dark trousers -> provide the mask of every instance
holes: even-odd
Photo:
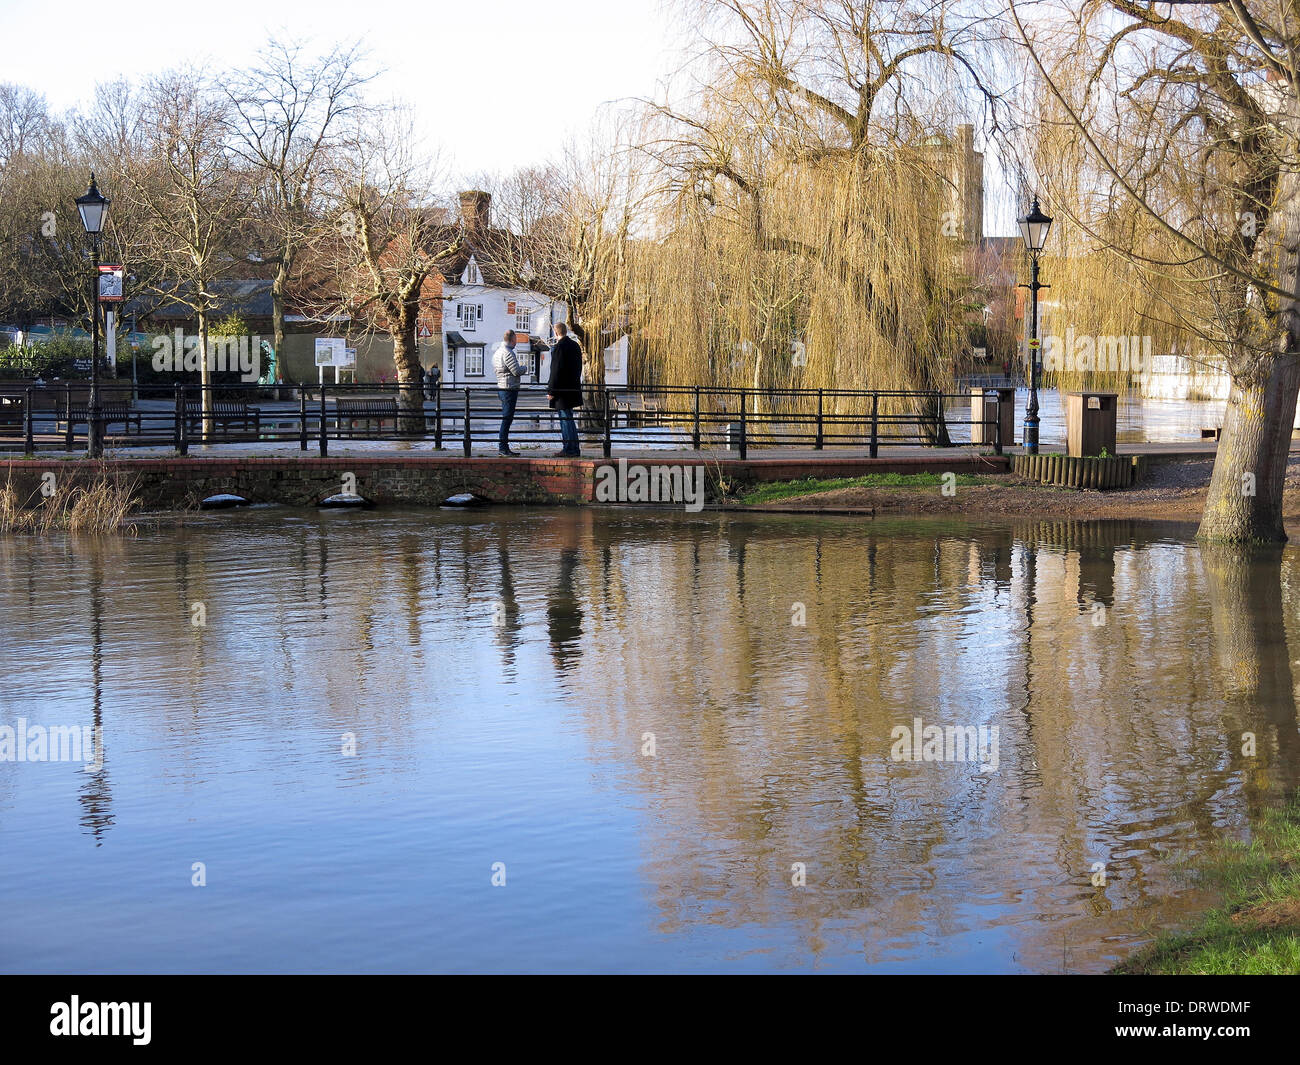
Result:
[[[502,416],[499,434],[499,450],[504,451],[509,450],[508,441],[508,435],[515,413],[519,394],[517,389],[498,389],[502,410]]]
[[[580,452],[579,438],[574,413],[572,409],[559,408],[558,413],[563,445],[562,450],[569,453],[576,454]]]

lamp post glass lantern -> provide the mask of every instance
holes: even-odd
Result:
[[[1031,283],[1027,287],[1031,292],[1031,313],[1028,349],[1030,365],[1030,390],[1024,425],[1024,449],[1027,454],[1037,454],[1039,441],[1039,406],[1038,387],[1041,364],[1038,331],[1038,294],[1040,289],[1050,287],[1039,283],[1039,256],[1044,247],[1053,219],[1042,212],[1036,196],[1030,212],[1018,220],[1021,236],[1031,259]]]
[[[90,309],[92,341],[91,391],[87,412],[88,455],[92,458],[102,457],[102,427],[100,419],[99,374],[99,335],[98,322],[99,300],[99,260],[101,233],[106,220],[110,201],[100,193],[92,171],[88,192],[75,200],[84,227],[91,240],[92,269],[91,274],[91,296]]]

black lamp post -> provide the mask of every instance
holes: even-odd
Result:
[[[92,331],[92,371],[90,399],[87,412],[88,430],[88,457],[97,458],[102,456],[99,384],[99,341],[98,318],[99,294],[99,259],[101,234],[110,201],[99,192],[93,172],[87,193],[75,200],[84,228],[91,239],[92,265],[91,301],[90,308]]]
[[[1045,244],[1052,220],[1041,211],[1037,196],[1030,212],[1018,220],[1022,238],[1031,258],[1031,283],[1027,286],[1031,291],[1031,322],[1029,340],[1030,376],[1030,392],[1024,425],[1024,449],[1027,454],[1037,454],[1039,439],[1039,409],[1038,386],[1041,361],[1039,352],[1038,327],[1038,294],[1040,289],[1048,287],[1039,283],[1039,256]]]

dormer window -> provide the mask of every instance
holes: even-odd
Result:
[[[462,283],[468,285],[481,285],[483,282],[482,275],[475,258],[471,256],[463,273],[461,279]]]

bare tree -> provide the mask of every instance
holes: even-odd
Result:
[[[251,175],[228,141],[231,117],[228,99],[201,70],[180,70],[158,76],[146,84],[139,102],[139,116],[123,163],[121,200],[142,221],[126,251],[134,258],[159,264],[163,273],[156,283],[157,295],[164,301],[189,308],[197,319],[199,357],[203,390],[203,434],[211,434],[212,370],[208,356],[208,328],[218,296],[213,284],[236,261],[245,258],[246,225],[251,197]]]
[[[629,288],[631,248],[649,196],[648,157],[633,147],[640,131],[627,114],[607,113],[593,126],[585,140],[569,142],[558,160],[544,167],[525,168],[492,185],[493,202],[502,226],[488,235],[488,251],[496,267],[516,286],[534,289],[565,305],[569,325],[584,349],[584,381],[597,386],[604,382],[604,349],[612,335],[633,329],[634,308]]]
[[[333,227],[316,243],[320,267],[333,275],[325,287],[335,308],[392,337],[403,432],[423,432],[422,370],[416,333],[421,307],[437,303],[441,297],[441,270],[464,247],[464,231],[437,196],[438,170],[435,160],[421,153],[412,131],[409,113],[392,107],[351,131],[348,144],[331,166],[330,185]]]
[[[335,147],[344,122],[362,106],[361,90],[374,76],[362,71],[360,45],[337,46],[319,57],[309,56],[303,43],[272,40],[252,66],[224,84],[231,107],[233,151],[258,175],[258,227],[268,246],[259,248],[259,258],[272,266],[273,342],[276,353],[283,349],[286,297],[301,251],[310,244],[314,228],[322,221],[318,190],[328,153]]]

